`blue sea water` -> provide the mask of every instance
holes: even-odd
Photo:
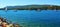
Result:
[[[14,10],[10,10],[6,11],[4,10],[0,10],[0,16],[7,19],[8,20],[13,22],[11,23],[19,23],[21,26],[26,27],[60,27],[60,10],[56,10],[58,11],[54,10],[43,10],[39,11],[33,10],[17,10],[17,12]]]

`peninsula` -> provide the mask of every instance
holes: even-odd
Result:
[[[23,6],[7,6],[3,8],[0,8],[0,10],[5,10],[6,7],[8,10],[39,10],[37,9],[42,10],[60,10],[60,6],[54,5],[25,5]]]

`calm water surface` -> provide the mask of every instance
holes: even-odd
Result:
[[[17,10],[17,12],[14,11],[16,10],[8,10],[6,13],[4,10],[0,10],[0,16],[9,20],[10,21],[12,21],[14,23],[19,23],[21,26],[26,27],[60,27],[60,10],[54,11],[56,10],[44,10],[40,11],[32,10]]]

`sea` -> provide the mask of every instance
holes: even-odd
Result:
[[[60,10],[10,10],[4,11],[6,10],[0,10],[0,17],[7,19],[8,22],[13,23],[17,23],[21,25],[19,26],[26,27],[60,27]]]

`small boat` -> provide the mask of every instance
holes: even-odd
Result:
[[[41,9],[37,9],[37,11],[41,11]]]
[[[5,8],[5,11],[7,11],[7,8]]]
[[[14,9],[14,12],[17,12],[17,9]]]
[[[57,11],[55,6],[54,12],[55,11]]]
[[[17,12],[17,10],[13,11],[16,12]]]

